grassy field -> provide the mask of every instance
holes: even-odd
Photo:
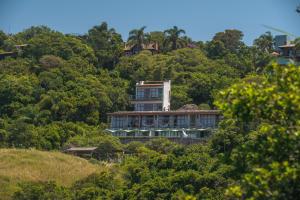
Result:
[[[86,160],[81,158],[69,155],[64,154],[59,152],[50,152],[34,150],[30,149],[26,150],[16,149],[0,149],[0,199],[2,200],[11,199],[11,195],[18,189],[18,183],[25,181],[48,181],[52,180],[57,182],[57,183],[65,186],[69,186],[77,180],[87,176],[93,172],[97,172],[104,169],[102,166],[96,165],[90,163]]]

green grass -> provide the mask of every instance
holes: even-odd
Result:
[[[93,164],[84,159],[58,152],[49,152],[30,149],[0,149],[0,199],[2,200],[11,199],[12,194],[18,189],[18,183],[26,181],[54,181],[59,184],[65,186],[70,186],[76,181],[85,177],[92,173],[104,170],[105,167]]]

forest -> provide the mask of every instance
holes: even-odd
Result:
[[[210,41],[195,41],[177,26],[161,31],[147,32],[147,26],[130,31],[128,40],[124,41],[119,33],[105,22],[90,28],[86,34],[79,35],[62,33],[44,26],[31,27],[15,34],[10,34],[0,31],[0,54],[4,52],[18,52],[17,57],[8,57],[0,61],[0,148],[36,149],[46,151],[59,151],[68,146],[98,146],[101,150],[100,160],[89,160],[100,165],[120,156],[118,152],[126,152],[121,161],[112,163],[109,169],[98,173],[94,173],[76,182],[69,188],[53,181],[39,182],[22,182],[12,198],[16,200],[53,199],[113,199],[117,200],[130,199],[166,199],[179,200],[210,199],[253,199],[294,200],[300,197],[300,67],[291,65],[281,66],[276,64],[276,60],[271,54],[274,50],[274,36],[269,32],[264,33],[254,40],[250,47],[243,42],[243,32],[233,29],[229,29],[216,33]],[[221,109],[223,117],[218,128],[208,142],[185,146],[160,138],[144,143],[134,142],[124,145],[119,140],[104,131],[108,126],[106,113],[132,109],[128,97],[134,94],[134,84],[140,80],[172,80],[171,110],[175,110],[186,104],[195,104],[201,109]],[[154,54],[146,50],[131,56],[124,55],[124,42],[139,47],[145,44],[157,43],[160,51]],[[297,49],[300,49],[300,37],[294,40]],[[21,50],[16,49],[16,45],[24,45]]]

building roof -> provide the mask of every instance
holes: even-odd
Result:
[[[198,106],[194,104],[187,104],[183,106],[176,111],[182,111],[191,110],[196,111],[194,110],[199,110]]]
[[[12,55],[18,53],[16,52],[0,52],[0,55]]]
[[[166,83],[170,83],[170,81],[140,81],[136,83],[136,87],[157,87],[162,86]]]
[[[108,113],[109,116],[122,115],[176,115],[193,114],[221,114],[221,111],[219,110],[177,110],[175,111],[120,111],[112,113]]]
[[[145,50],[158,50],[158,44],[156,43],[151,43],[149,44],[142,44],[142,49]],[[125,44],[124,52],[125,51],[130,51],[134,46],[135,48],[136,44],[132,45],[128,44]]]
[[[65,150],[66,151],[78,151],[76,152],[81,151],[93,151],[97,149],[97,147],[72,147]]]
[[[278,48],[294,48],[295,46],[295,44],[285,44],[287,45],[278,46]]]
[[[25,47],[29,45],[27,44],[18,44],[20,45],[15,45],[16,48],[21,47]]]
[[[281,55],[277,52],[272,52],[271,55],[274,56],[278,56]]]
[[[161,87],[164,85],[162,84],[145,84],[141,85],[136,85],[136,87]]]

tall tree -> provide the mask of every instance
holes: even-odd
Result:
[[[273,46],[274,42],[273,41],[273,37],[271,33],[271,31],[270,33],[269,31],[264,34],[263,34],[256,39],[255,39],[253,44],[261,51],[264,52],[269,53],[273,50]]]
[[[295,42],[295,47],[297,52],[296,53],[300,51],[300,37],[299,37],[295,39],[294,44]]]
[[[214,37],[213,36],[213,41],[220,41],[224,43],[225,48],[229,50],[230,52],[235,53],[242,47],[244,43],[241,41],[243,37],[243,33],[241,31],[233,29],[228,29],[223,32],[220,32],[216,33]]]
[[[7,35],[1,30],[0,31],[0,48],[4,45],[4,41],[7,39]]]
[[[173,28],[165,30],[164,32],[166,36],[166,44],[171,44],[171,49],[174,50],[178,49],[180,47],[184,46],[184,41],[180,36],[181,34],[185,34],[185,30],[181,29],[180,29],[176,26],[173,27]]]
[[[152,32],[145,34],[146,42],[147,44],[156,43],[158,46],[160,50],[165,50],[163,49],[163,45],[165,38],[165,36],[163,32],[159,31],[155,31],[153,32]]]
[[[89,30],[87,35],[85,38],[88,44],[92,45],[90,46],[94,49],[98,62],[98,66],[101,67],[113,68],[114,66],[117,62],[122,53],[122,51],[123,43],[121,35],[116,32],[114,28],[108,28],[108,25],[105,21],[98,26],[95,26],[91,29]]]
[[[143,45],[146,41],[146,39],[144,31],[146,28],[146,26],[144,26],[139,29],[134,29],[129,32],[129,35],[128,42],[133,45],[137,45],[137,47],[139,51],[143,49],[142,48]]]

